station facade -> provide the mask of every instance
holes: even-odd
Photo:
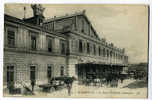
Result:
[[[5,14],[4,19],[4,69],[3,74],[4,84],[6,87],[9,82],[14,82],[15,86],[19,86],[23,83],[30,86],[31,80],[35,80],[37,84],[42,84],[47,83],[50,78],[60,76],[75,76],[78,80],[82,80],[92,76],[101,77],[111,73],[116,73],[120,74],[125,70],[128,64],[128,57],[125,52],[124,48],[122,49],[117,47],[112,43],[107,43],[106,39],[100,38],[86,15],[85,11],[80,12],[69,15],[62,16],[58,17],[54,16],[54,18],[46,19],[43,13],[45,9],[40,5],[35,4],[30,6],[33,10],[33,17],[29,18],[25,18],[21,19]]]

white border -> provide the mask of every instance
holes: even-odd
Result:
[[[71,4],[75,3],[80,4],[87,4],[85,3],[90,4],[88,3],[93,4],[91,3],[97,4],[101,3],[108,4],[106,3],[111,4],[129,4],[127,3],[136,4],[143,4],[148,3],[151,1],[149,0],[5,0],[5,3],[11,3],[9,2],[14,3],[46,3],[61,4]]]
[[[53,100],[60,100],[58,99],[67,100],[74,100],[77,98],[21,98],[19,97],[15,98],[3,97],[2,86],[3,86],[2,81],[3,75],[2,71],[3,73],[3,31],[4,25],[3,27],[4,19],[4,3],[33,3],[54,4],[148,4],[150,8],[149,23],[149,83],[148,81],[149,85],[148,96],[148,100],[151,100],[152,100],[152,69],[150,66],[152,66],[152,61],[151,63],[152,55],[152,51],[151,53],[152,47],[151,43],[152,35],[152,19],[152,0],[114,0],[83,0],[53,0],[22,0],[0,0],[0,36],[1,34],[0,39],[0,72],[1,70],[0,77],[0,100],[21,100],[19,99],[26,100],[30,100],[35,99],[39,100],[43,99],[48,100],[52,99]],[[100,100],[98,99],[88,99],[82,98],[78,100]],[[107,99],[101,99],[104,100],[123,100],[121,99],[109,99],[105,98]],[[135,99],[138,100],[147,100],[147,99]],[[132,99],[124,99],[127,100],[134,100]]]
[[[1,73],[0,74],[0,100],[1,100],[2,96],[2,89],[3,83],[2,85],[3,71],[3,27],[4,19],[3,21],[4,11],[4,7],[3,2],[4,4],[3,0],[0,4],[0,33],[2,33],[0,37],[0,69]]]
[[[149,11],[150,9],[149,14],[150,12],[149,17],[149,79],[148,84],[149,88],[148,92],[149,100],[152,99],[152,66],[151,68],[152,64],[152,60],[151,62],[152,56],[152,44],[151,46],[152,40],[152,1],[149,3],[150,5]]]

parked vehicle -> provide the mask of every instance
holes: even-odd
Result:
[[[48,84],[45,84],[39,85],[40,89],[41,87],[43,91],[46,92],[55,92],[53,91],[58,90],[66,87],[67,85],[67,84],[71,83],[76,79],[73,77],[63,76],[61,77],[56,77],[52,78]]]

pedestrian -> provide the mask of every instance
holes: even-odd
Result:
[[[32,92],[34,91],[35,81],[36,80],[31,80]]]
[[[70,84],[67,84],[68,91],[68,95],[71,96],[72,83],[68,83]]]
[[[73,81],[76,79],[73,77],[68,77],[65,82],[67,86],[68,91],[68,95],[71,96],[71,92]]]

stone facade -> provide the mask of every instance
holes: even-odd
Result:
[[[15,67],[14,74],[14,78],[16,86],[21,85],[22,82],[24,82],[28,85],[30,85],[30,66],[36,66],[36,84],[43,84],[48,82],[47,73],[47,67],[50,66],[52,67],[52,77],[55,77],[60,76],[60,70],[63,65],[64,69],[64,75],[67,75],[67,66],[65,57],[51,56],[35,54],[27,53],[17,52],[7,51],[3,54],[5,55],[4,58],[4,78],[3,78],[5,83],[3,84],[6,84],[6,78],[7,74],[6,71],[7,66],[12,65]]]
[[[13,73],[14,77],[13,81],[15,82],[16,86],[23,82],[29,85],[31,80],[30,77],[30,66],[35,66],[35,76],[36,84],[43,84],[48,82],[48,76],[47,78],[48,71],[46,67],[51,66],[52,70],[51,71],[51,77],[61,76],[65,75],[74,76],[78,78],[78,71],[77,64],[85,64],[92,63],[104,66],[104,65],[108,66],[127,66],[128,62],[128,57],[125,53],[125,50],[118,48],[111,43],[107,43],[105,39],[100,39],[98,35],[85,14],[85,11],[73,14],[60,17],[55,17],[51,19],[45,20],[35,23],[30,23],[34,20],[42,20],[42,12],[41,15],[34,16],[34,17],[22,20],[5,14],[4,27],[4,84],[7,84],[8,80],[8,66],[14,66]],[[9,46],[9,41],[13,42],[13,46]],[[63,67],[63,73],[61,67]],[[86,74],[84,71],[84,75]]]

